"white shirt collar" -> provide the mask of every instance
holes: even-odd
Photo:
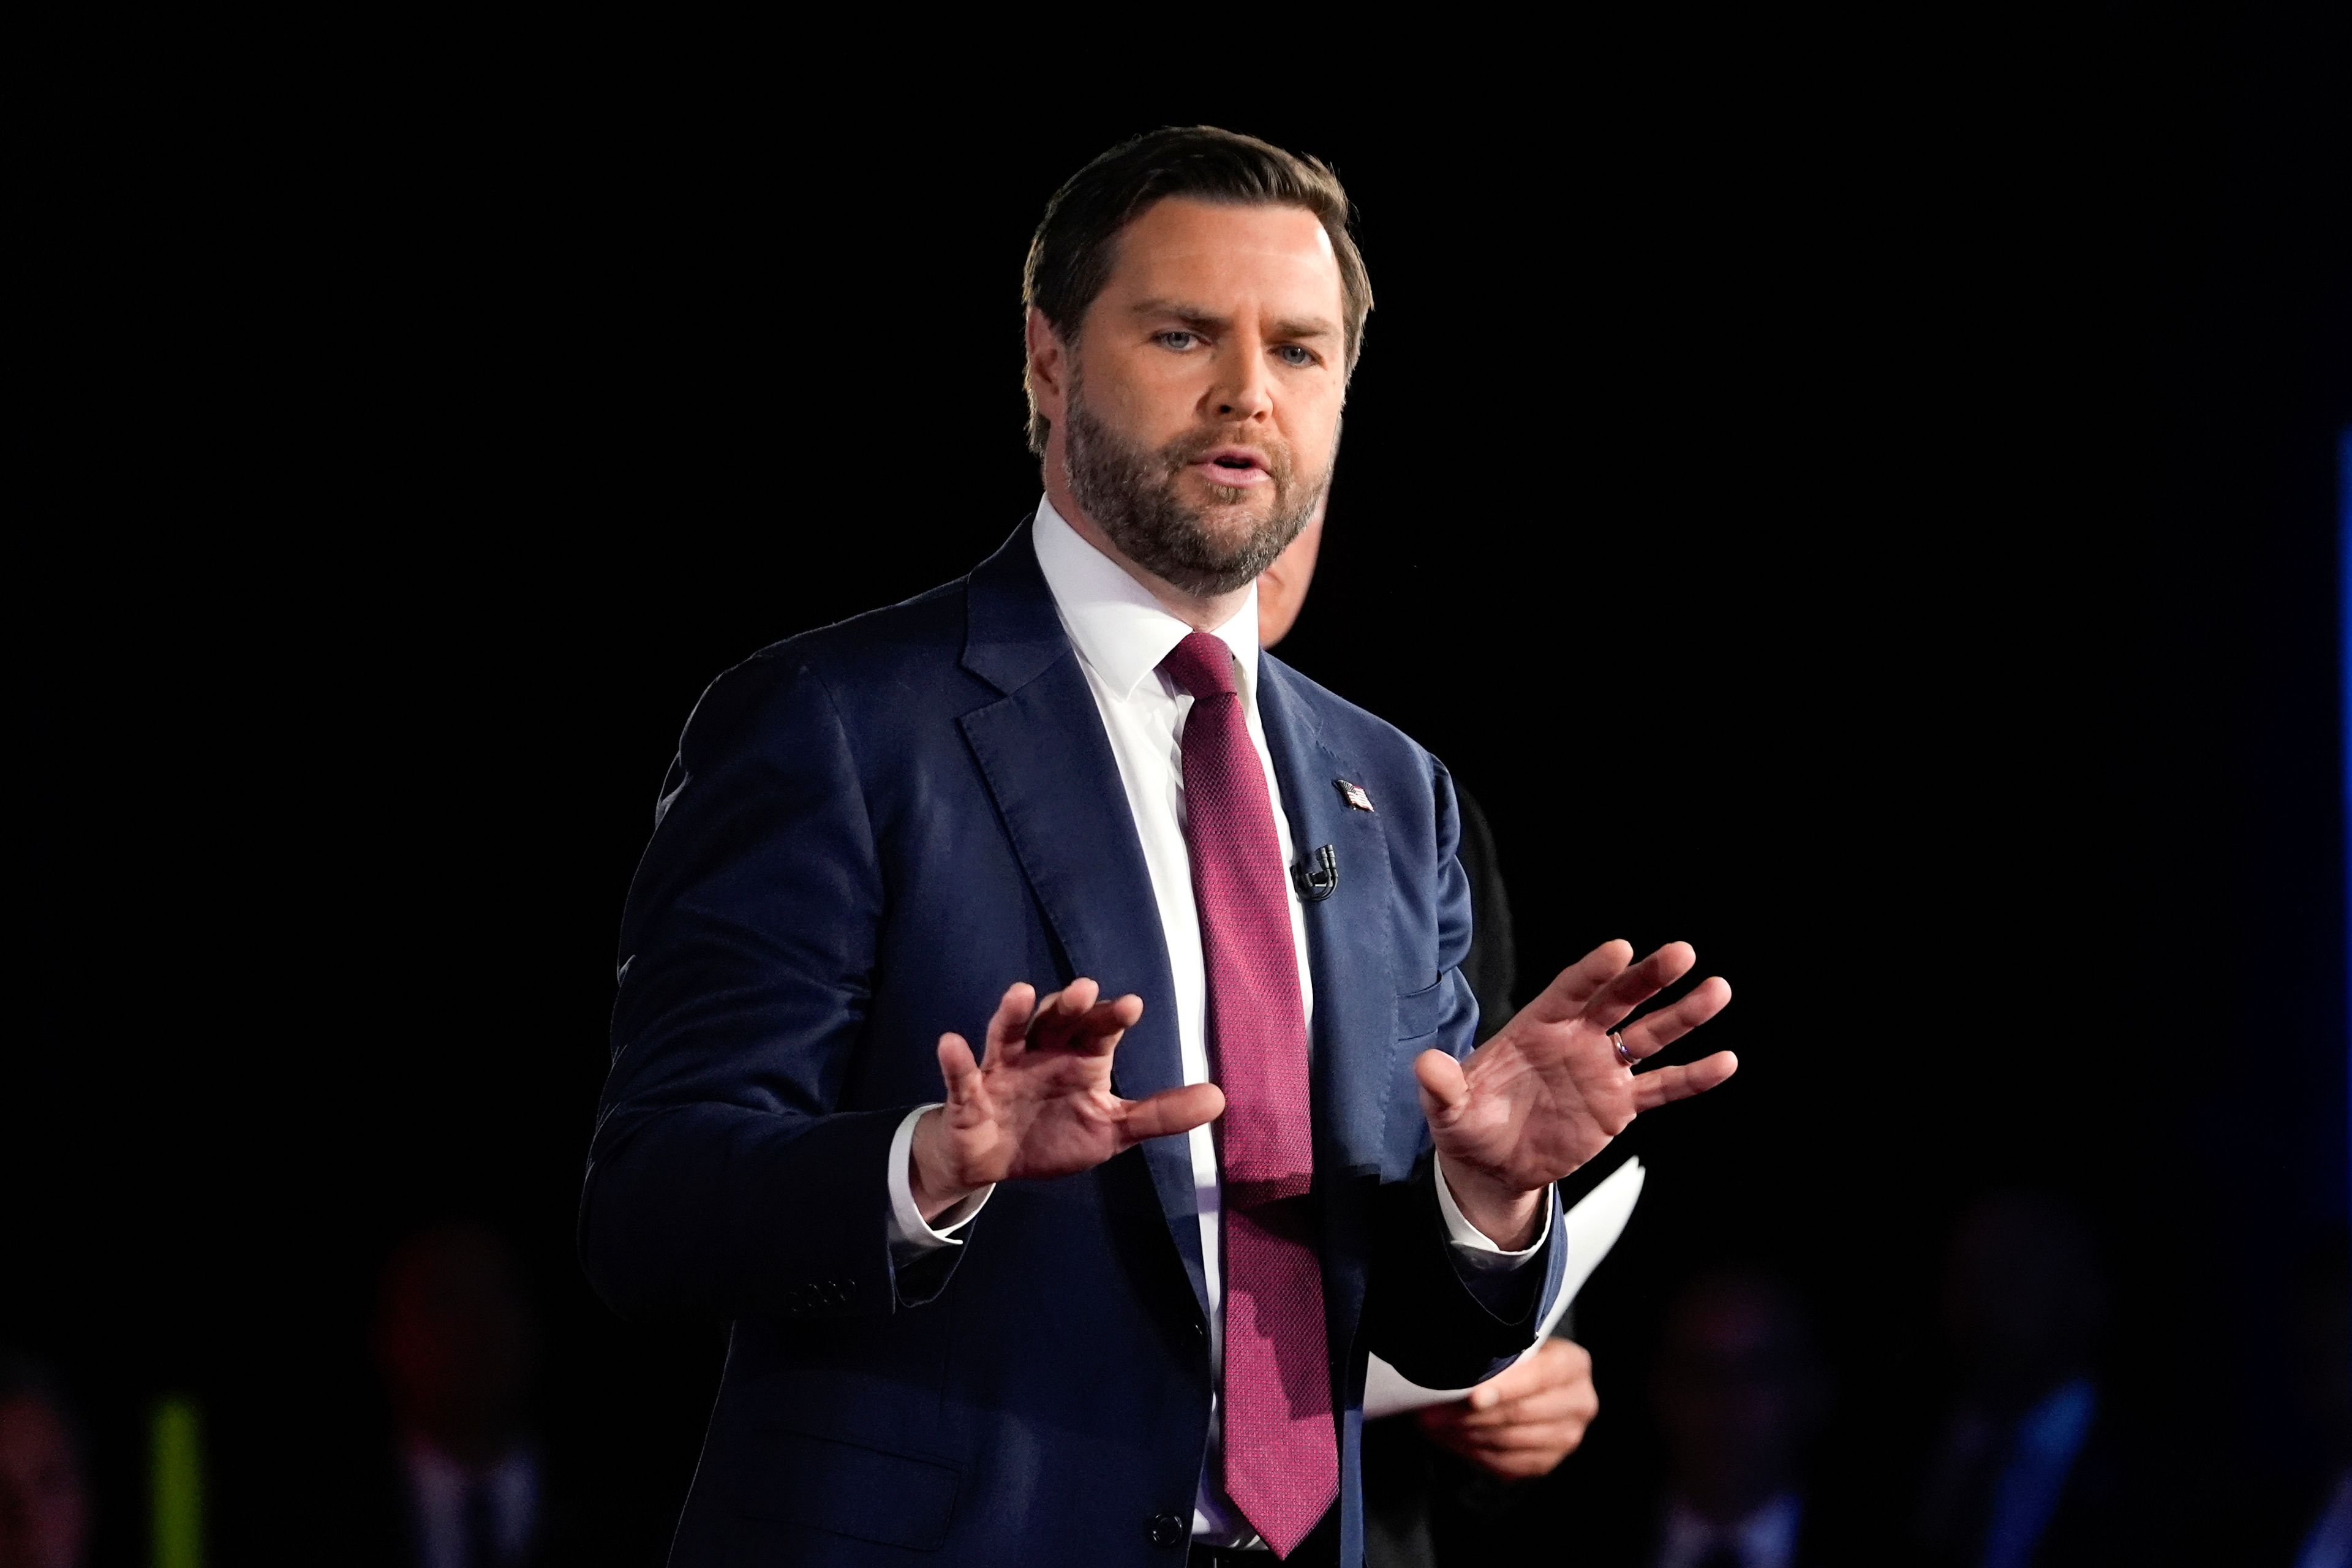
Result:
[[[1081,658],[1120,700],[1131,699],[1139,686],[1193,628],[1167,610],[1127,569],[1084,539],[1056,510],[1048,498],[1041,498],[1033,526],[1034,549],[1062,621]],[[1228,646],[1236,660],[1239,689],[1246,710],[1254,710],[1258,663],[1256,585],[1254,582],[1238,611],[1213,634]]]

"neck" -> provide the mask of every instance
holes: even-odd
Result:
[[[1198,631],[1213,632],[1237,615],[1247,599],[1251,584],[1222,594],[1204,595],[1188,592],[1131,561],[1076,502],[1059,463],[1049,463],[1045,489],[1053,506],[1074,531],[1149,591],[1165,610]]]

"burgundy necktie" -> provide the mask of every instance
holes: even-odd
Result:
[[[1228,1103],[1218,1127],[1224,1217],[1223,1489],[1276,1554],[1287,1556],[1336,1500],[1339,1467],[1319,1260],[1307,1199],[1313,1163],[1307,1041],[1282,857],[1265,777],[1247,729],[1229,647],[1215,637],[1193,631],[1159,666],[1193,701],[1181,738],[1187,844],[1205,955],[1208,1036],[1213,1068]]]

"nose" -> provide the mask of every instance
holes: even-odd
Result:
[[[1235,333],[1228,353],[1219,355],[1216,378],[1203,402],[1220,422],[1245,422],[1271,415],[1272,386],[1265,360],[1265,346],[1250,332]]]

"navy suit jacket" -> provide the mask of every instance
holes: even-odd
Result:
[[[612,1060],[580,1215],[583,1263],[603,1297],[625,1316],[695,1315],[732,1321],[724,1376],[672,1563],[1180,1564],[1203,1464],[1213,1388],[1192,1172],[1183,1138],[1157,1139],[1080,1175],[1002,1185],[956,1247],[900,1270],[888,1249],[887,1149],[909,1109],[943,1097],[934,1047],[945,1030],[977,1039],[1006,984],[1026,978],[1046,992],[1081,974],[1146,1003],[1114,1058],[1118,1091],[1139,1098],[1181,1082],[1171,973],[1143,856],[1098,711],[1037,564],[1026,525],[969,577],[911,601],[772,646],[716,680],[688,721],[625,915]],[[1311,1031],[1315,1184],[1341,1460],[1341,1561],[1360,1557],[1360,1403],[1369,1351],[1433,1387],[1476,1383],[1526,1346],[1561,1276],[1561,1247],[1500,1278],[1462,1268],[1439,1215],[1411,1062],[1431,1046],[1468,1054],[1476,1006],[1458,970],[1470,936],[1454,798],[1445,771],[1405,735],[1266,658],[1257,702],[1297,846],[1335,847],[1337,891],[1305,907],[1316,1001]],[[1360,784],[1378,810],[1350,809],[1333,781]]]

